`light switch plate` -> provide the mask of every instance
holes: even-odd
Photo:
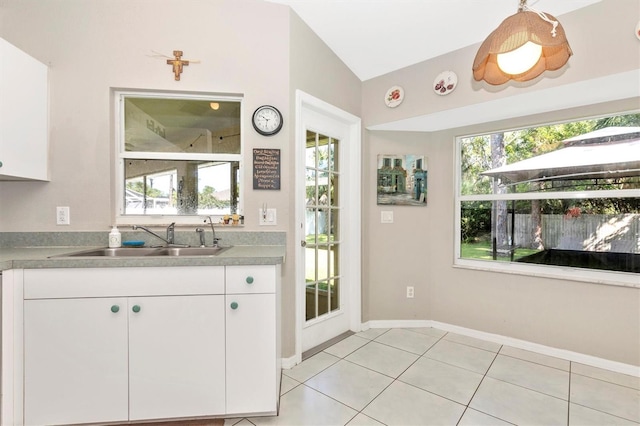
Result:
[[[394,222],[393,211],[382,211],[381,214],[381,223],[392,223]]]
[[[277,217],[275,208],[270,208],[265,210],[263,209],[259,209],[259,226],[273,226],[277,225]]]

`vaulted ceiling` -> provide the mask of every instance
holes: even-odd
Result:
[[[506,18],[517,11],[520,0],[265,0],[290,6],[300,17],[362,81],[400,69],[482,41]],[[602,0],[528,0],[528,6],[558,17],[568,12],[596,3]]]

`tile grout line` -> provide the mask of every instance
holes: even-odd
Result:
[[[358,412],[354,418],[359,414],[370,417],[363,412],[370,405],[386,390],[394,383],[398,381],[401,383],[406,384],[421,390],[426,391],[421,389],[407,383],[400,381],[399,377],[403,374],[413,365],[430,349],[441,340],[444,336],[442,336],[435,342],[421,355],[379,342],[375,340],[390,331],[392,329],[389,329],[359,348],[351,352],[340,359],[352,364],[392,379],[390,383],[386,386],[375,396],[360,410],[358,410],[343,403],[313,388],[309,387],[309,388],[318,392],[336,401],[341,404],[353,409]],[[418,356],[418,358],[414,361],[396,377],[390,376],[375,370],[346,359],[347,356],[366,346],[374,341],[376,343]],[[372,417],[371,418],[382,424],[386,424],[381,421]],[[344,425],[346,426],[353,418]],[[436,336],[429,336],[432,337]]]
[[[606,415],[633,422],[636,422],[634,420],[619,416],[619,415],[604,411],[600,409],[577,403],[571,401],[571,387],[572,379],[574,374],[579,376],[588,378],[589,379],[596,380],[613,385],[619,386],[636,391],[640,392],[640,390],[622,385],[621,384],[599,379],[594,377],[583,375],[584,374],[574,373],[572,370],[574,362],[570,360],[569,377],[569,386],[568,409],[568,417],[570,421],[571,404],[592,410]]]
[[[629,386],[613,381],[616,378],[600,378],[574,372],[574,361],[569,361],[568,370],[543,363],[502,353],[508,346],[502,345],[495,351],[445,338],[451,333],[447,332],[439,337],[426,333],[412,332],[418,335],[426,336],[436,340],[425,351],[420,354],[386,343],[377,340],[394,329],[388,329],[373,338],[369,338],[355,335],[363,339],[366,343],[352,350],[347,344],[346,348],[350,352],[342,351],[345,355],[338,356],[325,351],[334,345],[327,346],[313,355],[323,352],[339,360],[333,362],[302,382],[288,376],[296,385],[286,393],[296,388],[301,384],[308,389],[332,400],[345,407],[354,410],[356,414],[346,421],[345,425],[352,421],[360,414],[385,424],[379,420],[367,415],[363,412],[395,383],[400,383],[460,405],[464,408],[455,425],[460,423],[468,411],[486,377],[533,392],[567,402],[566,417],[566,425],[570,425],[571,413],[571,404],[624,420],[634,421],[633,420],[595,408],[581,404],[573,404],[571,396],[573,374],[599,382],[637,391],[633,386]],[[466,405],[437,393],[403,381],[401,377],[423,357],[427,359],[478,374],[476,371],[426,356],[431,349],[443,340],[447,342],[485,351],[494,354],[491,362],[483,374],[471,397]],[[384,386],[374,397],[359,410],[307,384],[306,383],[337,364],[341,360],[392,379],[388,385]],[[557,396],[519,384],[493,377],[488,375],[492,367],[496,362],[499,355],[536,366],[549,368],[556,371],[567,372],[569,377],[567,399]],[[417,357],[395,377],[380,372],[372,368],[361,365],[346,358],[373,342]],[[488,416],[512,424],[512,423],[497,416],[477,409],[471,409]],[[245,419],[252,425],[256,425],[247,418]],[[413,342],[410,338],[409,343]]]
[[[387,333],[390,329],[372,339],[365,338],[368,342],[344,356],[345,357],[337,357],[339,360],[322,369],[315,374],[304,381],[300,382],[288,376],[287,377],[299,383],[287,393],[301,385],[330,399],[346,407],[356,411],[356,415],[350,419],[345,425],[345,426],[355,418],[358,414],[362,414],[366,416],[366,414],[362,413],[366,407],[384,392],[395,380],[394,378],[369,368],[360,365],[346,359],[347,356],[366,346],[375,341],[375,339]],[[359,410],[344,403],[325,393],[306,384],[306,382],[317,376],[336,364],[341,361],[341,360],[377,373],[392,379],[390,383],[367,404],[360,410]],[[314,354],[306,359],[309,359],[318,354],[324,352],[324,349]],[[328,355],[335,356],[334,355],[327,352]]]
[[[358,413],[368,417],[363,411],[370,405],[386,390],[397,381],[401,383],[406,384],[421,390],[425,392],[425,390],[404,382],[399,380],[400,376],[403,374],[421,358],[425,354],[434,346],[448,334],[448,333],[442,336],[427,349],[422,355],[418,355],[418,358],[414,361],[404,370],[399,374],[397,378],[391,377],[379,372],[369,368],[362,366],[360,366],[369,370],[393,379],[387,386],[370,401],[365,405],[360,412]],[[381,421],[372,417],[371,418],[382,424],[386,424]],[[428,392],[434,395],[441,396],[430,392]],[[346,358],[345,361],[350,362]],[[402,350],[398,348],[394,349]],[[416,354],[411,353],[415,356]],[[358,365],[360,364],[352,363]],[[407,350],[406,352],[410,353]],[[436,336],[429,336],[432,337]],[[390,345],[385,345],[388,346]]]
[[[501,353],[499,353],[499,355],[517,360],[527,362],[536,365],[544,367],[551,368],[555,370],[566,372],[567,372],[571,371],[569,369],[565,369],[552,366],[538,362],[533,361],[515,356],[507,354]]]
[[[496,352],[492,361],[483,375],[479,383],[465,407],[465,409],[457,423],[458,425],[464,415],[469,408],[478,391],[484,380],[487,376],[487,374],[497,358],[498,355],[503,346],[504,345],[500,345],[500,347],[497,352]],[[479,411],[485,414],[503,421],[510,423],[512,423],[508,421],[500,418],[494,415],[486,413]]]

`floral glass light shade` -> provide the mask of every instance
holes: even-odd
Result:
[[[482,44],[477,52],[473,65],[473,71],[474,79],[478,81],[484,80],[491,85],[502,85],[510,80],[521,81],[526,81],[534,79],[547,70],[556,70],[565,65],[572,53],[563,28],[553,16],[526,8],[526,1],[522,1],[517,13],[505,19],[498,28],[494,30]]]

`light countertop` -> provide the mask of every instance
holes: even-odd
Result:
[[[243,265],[268,264],[280,264],[285,262],[285,246],[279,245],[237,245],[215,256],[186,256],[130,257],[50,257],[100,247],[8,247],[0,248],[0,270],[17,269],[60,268],[121,267],[149,267],[192,266]]]

